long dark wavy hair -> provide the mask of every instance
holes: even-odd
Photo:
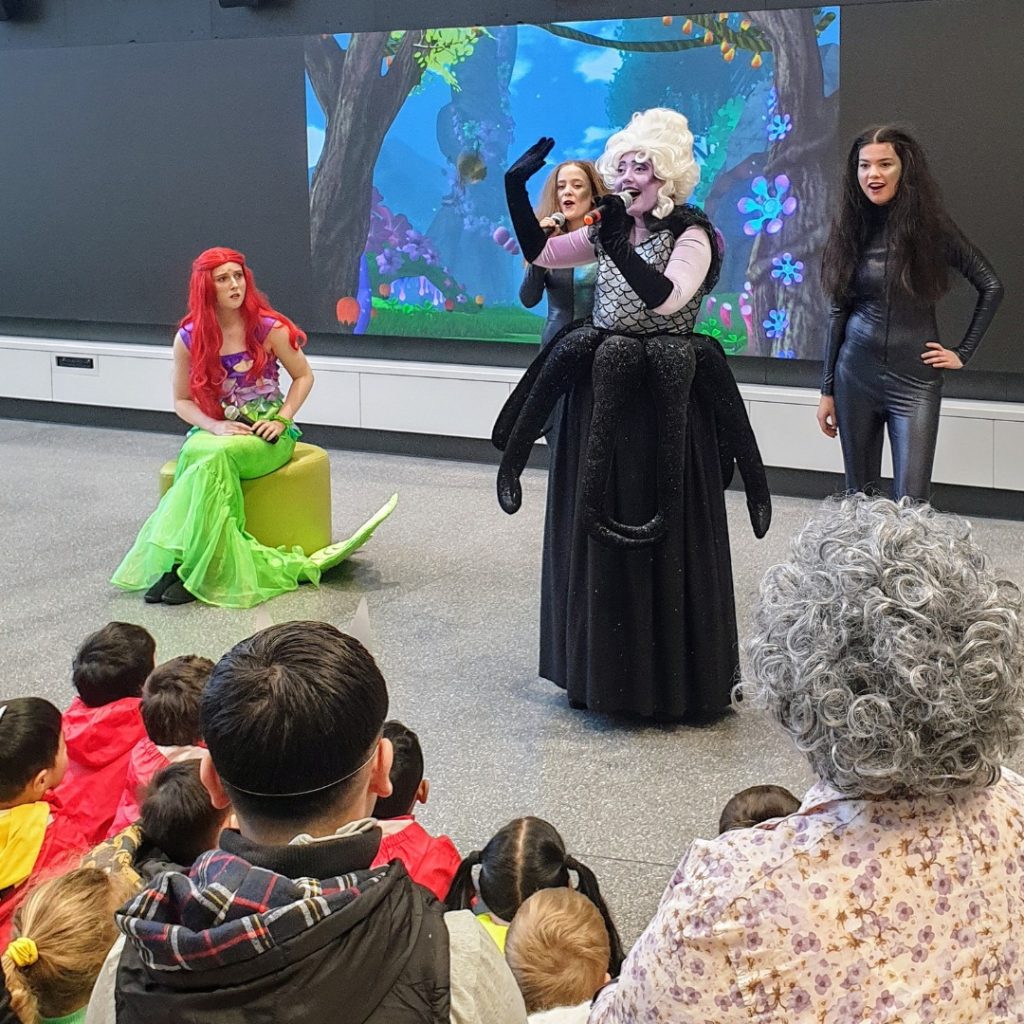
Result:
[[[526,817],[513,820],[492,837],[482,851],[473,851],[463,859],[454,877],[445,901],[450,910],[470,908],[477,894],[471,870],[479,864],[479,894],[490,912],[509,923],[524,900],[541,889],[572,886],[570,871],[577,875],[576,890],[591,900],[601,914],[608,932],[610,944],[609,974],[618,977],[624,956],[620,937],[592,870],[568,854],[561,836],[550,823],[535,817]]]
[[[911,135],[896,125],[867,128],[854,140],[844,166],[839,209],[833,221],[822,259],[822,284],[826,293],[839,303],[852,298],[853,275],[873,223],[877,223],[878,210],[861,189],[858,178],[858,165],[861,148],[873,144],[891,144],[902,164],[900,180],[894,197],[888,205],[888,240],[892,288],[899,287],[919,300],[936,301],[948,291],[947,239],[953,227],[944,207],[939,188],[929,170],[923,149]]]

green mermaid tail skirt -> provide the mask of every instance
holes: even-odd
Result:
[[[141,529],[136,540],[111,579],[114,584],[126,590],[146,589],[175,565],[179,565],[178,574],[187,589],[206,604],[245,609],[294,589],[304,580],[318,585],[322,572],[340,563],[367,541],[377,527],[397,505],[397,494],[347,540],[331,545],[308,556],[299,548],[267,548],[246,531],[241,480],[263,476],[285,465],[291,457],[296,441],[286,433],[273,446],[252,435],[217,436],[199,429],[188,436],[178,457],[174,482]]]

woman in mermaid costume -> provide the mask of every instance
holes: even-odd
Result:
[[[264,476],[288,463],[301,432],[292,421],[313,386],[313,374],[301,349],[307,336],[289,319],[271,307],[267,298],[258,290],[242,253],[220,246],[201,253],[192,264],[188,311],[174,340],[174,394],[176,414],[192,426],[178,457],[173,484],[145,523],[111,581],[126,590],[147,589],[145,601],[181,605],[197,598],[208,604],[244,609],[296,588],[303,580],[317,584],[323,571],[341,562],[364,543],[398,503],[396,494],[350,538],[307,555],[300,549],[268,548],[246,532],[241,480]],[[286,396],[282,396],[278,381],[280,362],[293,380]]]

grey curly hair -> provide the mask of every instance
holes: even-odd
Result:
[[[1016,749],[1024,732],[1024,636],[1021,588],[994,573],[972,539],[970,524],[958,517],[937,512],[929,506],[859,495],[828,503],[794,539],[790,562],[772,567],[763,581],[751,639],[745,644],[752,678],[738,686],[736,696],[766,710],[786,730],[820,777],[845,795],[934,795],[992,784],[999,779],[1001,763]]]

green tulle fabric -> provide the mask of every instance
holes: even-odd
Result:
[[[378,525],[391,514],[397,503],[396,494],[349,538],[307,556],[298,548],[268,548],[246,532],[241,480],[263,476],[283,466],[292,456],[297,430],[287,430],[274,445],[252,435],[219,436],[197,429],[190,432],[179,454],[173,484],[145,523],[111,581],[125,590],[144,590],[175,565],[180,565],[178,574],[187,589],[204,603],[231,608],[248,608],[296,588],[302,581],[318,584],[322,572],[340,563],[368,540]]]

